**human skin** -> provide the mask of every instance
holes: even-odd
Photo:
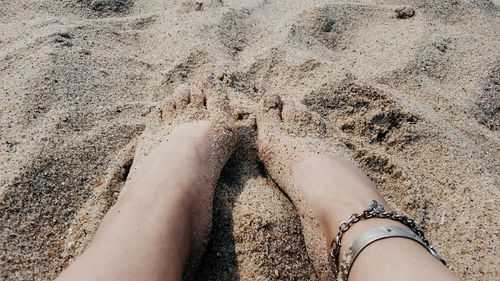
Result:
[[[329,245],[338,232],[339,225],[354,213],[361,213],[375,200],[384,206],[387,211],[391,209],[372,183],[362,171],[353,165],[347,149],[324,133],[321,117],[312,115],[292,105],[284,103],[279,96],[264,96],[257,113],[258,141],[260,156],[268,172],[279,186],[291,199],[301,216],[308,252],[319,272],[329,265],[323,265],[328,258]],[[386,280],[458,280],[456,276],[417,242],[403,238],[392,238],[377,241],[365,248],[357,258],[350,272],[349,281]],[[357,222],[344,234],[342,245],[350,245],[365,231],[378,226],[393,225],[406,228],[403,224],[389,219],[371,219]],[[320,278],[324,280],[332,278],[328,273],[320,274]],[[297,136],[294,132],[309,132],[305,135]],[[330,142],[328,149],[324,151],[324,142]],[[341,249],[340,261],[343,261],[344,246]]]
[[[222,168],[234,149],[237,135],[225,98],[222,94],[211,89],[212,77],[208,77],[196,87],[184,88],[161,106],[161,116],[175,119],[189,110],[199,111],[200,114],[209,112],[207,120],[196,121],[177,126],[161,143],[152,150],[138,168],[133,178],[128,180],[116,203],[105,216],[91,244],[56,280],[180,280],[188,261],[196,263],[204,252],[211,228],[213,192]]]
[[[308,201],[315,202],[310,206],[316,206],[318,210],[314,210],[320,223],[326,241],[332,241],[338,232],[338,226],[353,213],[360,213],[368,207],[373,199],[385,206],[386,211],[392,211],[375,187],[363,173],[344,159],[329,155],[319,155],[306,158],[294,166],[293,171],[294,177]],[[365,248],[356,260],[351,269],[349,277],[349,281],[374,280],[459,280],[456,276],[419,244],[411,240],[403,238],[392,238],[377,241]],[[378,226],[392,225],[407,228],[402,224],[389,219],[371,219],[355,223],[343,236],[342,245],[350,245],[365,231]],[[344,253],[346,246],[342,246],[340,253]]]
[[[189,258],[203,253],[210,230],[213,191],[221,170],[234,148],[236,136],[230,120],[224,120],[215,127],[213,121],[207,120],[178,126],[159,146],[152,150],[132,180],[128,181],[116,204],[107,213],[92,243],[76,261],[58,277],[57,281],[66,280],[180,280]],[[332,145],[330,153],[318,151],[317,140],[324,141],[321,133],[313,133],[309,138],[297,137],[288,133],[283,129],[286,122],[308,119],[301,110],[290,109],[286,114],[279,97],[264,97],[257,112],[258,138],[260,156],[269,173],[283,191],[290,197],[301,217],[309,255],[316,267],[328,258],[328,245],[338,231],[338,225],[353,213],[362,211],[375,199],[390,211],[390,208],[372,183],[359,169],[352,165],[346,152],[338,145]],[[458,280],[456,276],[426,251],[422,246],[411,240],[399,238],[392,238],[375,242],[362,251],[352,269],[348,280]],[[385,219],[372,219],[356,223],[344,234],[343,245],[350,245],[363,232],[376,226],[389,225],[404,226],[397,222]],[[176,106],[170,106],[172,110],[182,110],[181,101],[177,99]],[[321,122],[293,122],[298,125],[313,123],[321,128]],[[322,281],[332,277],[328,274],[319,275]],[[308,131],[312,128],[299,128]]]

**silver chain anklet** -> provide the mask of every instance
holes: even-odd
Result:
[[[345,221],[340,224],[338,233],[331,243],[331,251],[330,255],[332,259],[335,269],[337,275],[339,268],[339,259],[340,249],[342,245],[342,238],[345,232],[354,224],[359,221],[374,218],[387,218],[401,223],[408,227],[424,244],[430,253],[445,265],[447,264],[442,257],[437,253],[425,236],[424,232],[416,222],[405,215],[399,214],[393,211],[391,212],[386,212],[383,206],[375,200],[373,200],[369,207],[360,214],[353,214]]]

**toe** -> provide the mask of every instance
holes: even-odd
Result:
[[[163,101],[160,108],[160,118],[163,119],[167,116],[172,115],[174,112],[176,108],[176,103],[174,99],[170,97],[168,97],[163,100]]]
[[[187,107],[191,100],[191,87],[185,84],[180,84],[174,91],[173,97],[175,101],[176,107],[177,108],[182,109]]]
[[[198,82],[197,86],[201,91],[205,103],[207,108],[210,113],[212,121],[223,122],[227,123],[230,127],[234,122],[232,112],[229,102],[228,96],[222,86],[218,81],[213,74],[211,74],[204,77]]]
[[[206,100],[205,93],[198,87],[192,87],[190,90],[190,106],[196,107],[197,108],[201,108],[205,106],[206,104]]]
[[[219,124],[217,125],[231,129],[234,127],[234,119],[227,95],[219,90],[214,90],[207,96],[206,100],[207,108],[210,113],[210,118],[213,124]]]
[[[274,129],[278,129],[281,123],[282,119],[282,115],[283,103],[279,95],[265,95],[261,99],[257,113],[257,125],[260,133],[264,132],[262,130]]]
[[[325,132],[325,123],[323,119],[318,114],[296,105],[287,104],[287,107],[283,108],[282,117],[284,122],[289,132],[298,135],[302,136],[309,135],[323,135]]]
[[[220,98],[221,94],[224,93],[224,92],[221,85],[219,80],[215,78],[216,77],[212,74],[204,76],[200,79],[196,85],[197,88],[202,92],[204,99],[205,104],[208,108],[208,100],[212,99],[213,101],[212,94],[216,99]]]
[[[205,76],[197,82],[197,87],[203,90],[210,89],[214,88],[215,87],[217,83],[217,79],[215,78],[214,74],[210,74]]]
[[[298,108],[295,106],[290,106],[290,105],[283,109],[282,114],[283,121],[286,123],[290,123],[291,124],[295,123],[306,124],[310,123],[313,118],[312,114],[308,111],[300,108]]]

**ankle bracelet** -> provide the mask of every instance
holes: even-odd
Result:
[[[349,274],[354,263],[359,254],[369,245],[380,240],[390,238],[404,238],[412,240],[418,243],[424,247],[435,257],[442,261],[442,259],[431,249],[427,247],[427,246],[421,238],[411,231],[394,226],[383,226],[379,227],[373,228],[360,235],[346,251],[344,259],[339,268],[338,281],[347,281]]]
[[[379,204],[376,200],[373,200],[369,207],[360,214],[353,214],[345,221],[340,224],[338,233],[331,243],[331,251],[330,255],[333,262],[335,275],[338,275],[339,267],[339,259],[340,249],[342,245],[342,238],[345,232],[354,224],[359,221],[374,218],[387,218],[401,223],[408,227],[420,240],[430,253],[445,265],[447,264],[441,256],[435,251],[433,247],[427,239],[422,229],[415,221],[404,215],[394,212],[386,212],[383,206]]]

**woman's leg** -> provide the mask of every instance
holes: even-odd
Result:
[[[324,125],[320,117],[299,109],[287,107],[278,96],[267,96],[262,100],[257,119],[259,134],[259,149],[261,158],[271,176],[285,193],[290,197],[301,215],[308,251],[315,266],[320,271],[327,267],[329,244],[338,232],[338,226],[352,214],[363,212],[374,199],[383,204],[388,211],[389,207],[370,181],[362,172],[351,164],[347,150],[332,137],[327,137]],[[364,280],[457,280],[454,274],[428,253],[425,248],[413,241],[402,238],[391,238],[376,242],[365,249],[359,256],[351,270],[349,281]],[[391,225],[404,226],[397,222],[387,219],[372,219],[356,223],[345,233],[342,245],[349,245],[363,232],[376,226]],[[328,273],[320,272],[321,279],[332,278]],[[295,137],[296,133],[302,134],[307,131],[307,136]],[[340,251],[345,251],[345,246]]]
[[[232,127],[229,112],[221,112],[225,107],[221,102],[221,98],[213,94],[206,99],[212,113],[210,120],[191,123],[178,127],[161,144],[154,148],[135,174],[132,180],[128,181],[117,202],[108,212],[92,242],[82,255],[61,274],[57,280],[180,280],[189,256],[202,254],[207,240],[211,225],[213,191],[222,168],[234,148],[236,136]],[[181,94],[176,105],[169,103],[170,114],[182,114],[181,110],[185,107],[204,109],[205,103],[199,99],[199,93],[206,93],[209,89],[197,89],[198,98],[184,99]]]

